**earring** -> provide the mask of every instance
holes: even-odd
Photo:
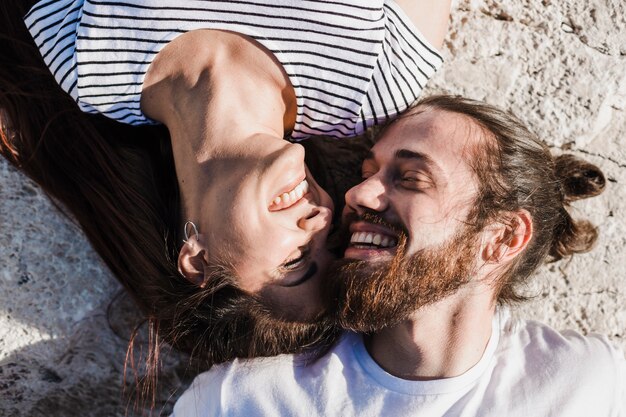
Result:
[[[187,243],[190,238],[188,231],[190,225],[196,238],[197,241],[198,239],[198,233],[199,235],[196,225],[191,221],[187,221],[184,226],[184,234],[185,238],[182,242]]]

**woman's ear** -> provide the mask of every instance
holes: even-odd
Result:
[[[206,258],[207,250],[203,243],[203,239],[202,235],[195,235],[186,241],[180,251],[178,258],[178,268],[180,273],[188,280],[192,283],[202,287],[205,281],[205,271],[208,264],[208,259]]]
[[[483,240],[483,249],[481,254],[483,261],[490,263],[506,263],[513,259],[523,251],[527,246],[533,234],[532,218],[530,214],[527,210],[520,210],[516,212],[509,212],[504,214],[502,219],[486,229],[486,233]]]

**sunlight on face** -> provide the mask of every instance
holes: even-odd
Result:
[[[204,200],[202,223],[208,238],[209,257],[227,258],[239,279],[237,285],[245,291],[260,294],[272,300],[272,304],[284,309],[299,310],[301,316],[312,316],[319,310],[321,303],[319,291],[320,278],[326,269],[331,257],[325,246],[332,219],[332,201],[326,192],[317,184],[304,164],[304,149],[299,145],[269,137],[259,137],[254,140],[263,141],[255,155],[247,154],[246,159],[235,164],[224,164],[229,173],[213,181]]]

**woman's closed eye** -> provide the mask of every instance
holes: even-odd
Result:
[[[316,274],[318,270],[316,262],[312,262],[309,248],[307,248],[296,258],[284,262],[277,270],[279,274],[286,278],[288,277],[288,281],[280,285],[285,287],[295,287],[305,282]]]
[[[290,259],[286,261],[278,268],[280,272],[285,273],[290,272],[297,271],[304,268],[309,260],[310,251],[307,247],[307,249],[303,250],[300,255],[295,258]]]

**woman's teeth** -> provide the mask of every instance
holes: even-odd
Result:
[[[351,235],[350,243],[354,246],[365,246],[369,247],[373,246],[385,248],[396,246],[397,242],[395,238],[387,236],[381,234],[364,232],[356,232]]]
[[[308,193],[309,189],[308,183],[306,179],[301,182],[293,189],[278,196],[273,200],[270,206],[270,210],[279,210],[287,208],[293,205],[301,199],[304,195]]]

